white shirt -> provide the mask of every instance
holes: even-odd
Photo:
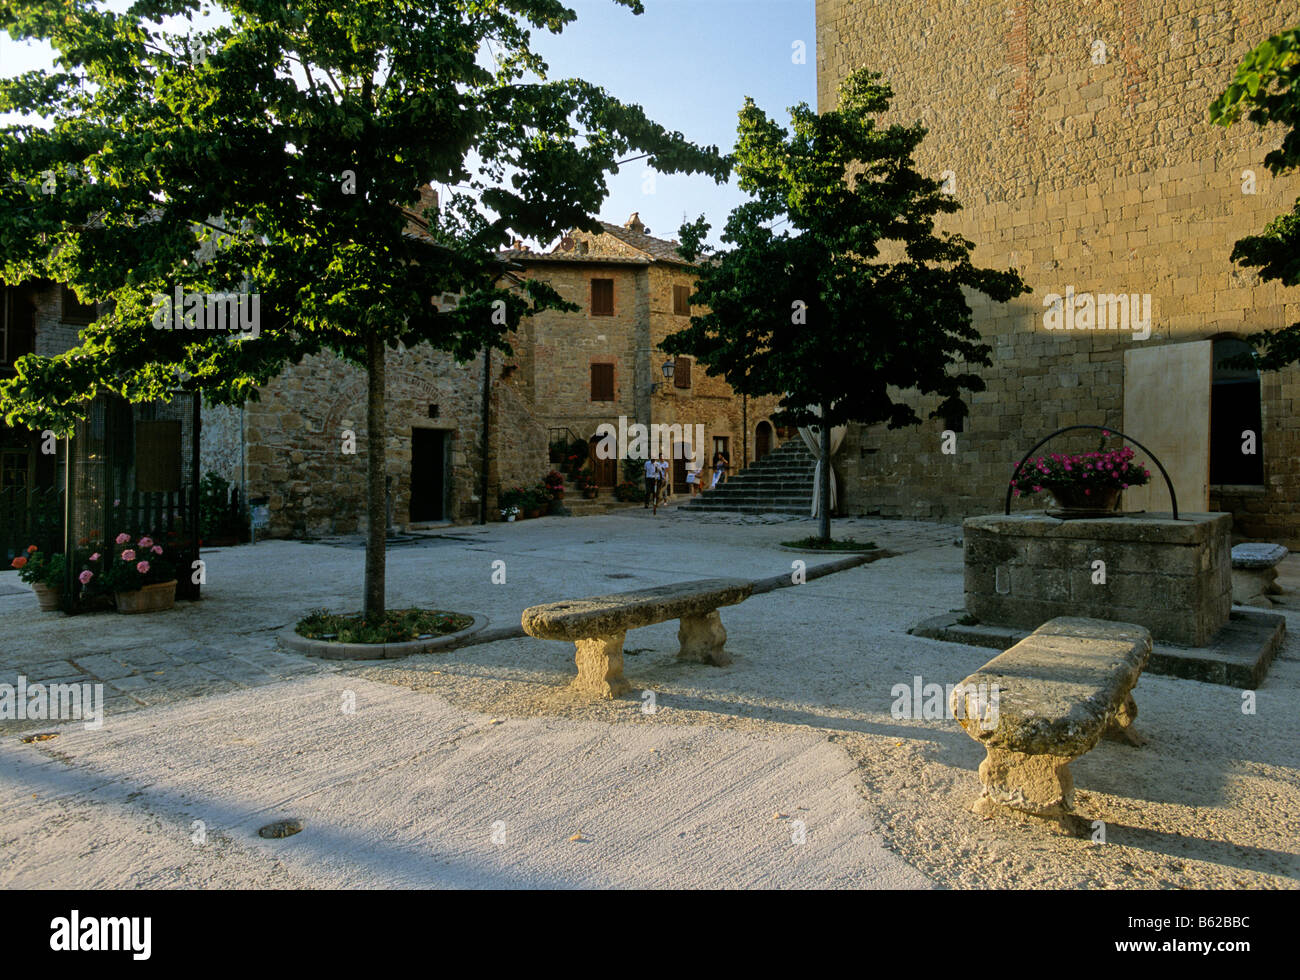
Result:
[[[644,474],[646,479],[657,479],[658,465],[654,460],[648,459],[644,466]]]

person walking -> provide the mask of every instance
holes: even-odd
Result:
[[[644,465],[645,495],[644,509],[650,508],[652,500],[657,496],[658,467],[655,459],[647,458]]]

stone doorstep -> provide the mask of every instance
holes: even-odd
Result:
[[[1194,648],[1156,641],[1144,672],[1253,690],[1262,682],[1285,636],[1286,621],[1284,616],[1273,613],[1234,609],[1228,622],[1205,647]],[[926,638],[1002,650],[1007,649],[1032,634],[1031,630],[987,624],[962,625],[957,622],[968,614],[963,610],[955,610],[926,620],[909,629],[909,634]]]

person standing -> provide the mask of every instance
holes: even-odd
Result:
[[[654,459],[647,458],[644,465],[645,493],[645,501],[644,508],[649,508],[652,500],[657,497],[658,465]]]

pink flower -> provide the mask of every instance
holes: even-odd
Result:
[[[90,570],[83,570],[78,577],[80,582],[83,586],[88,584],[94,576]]]
[[[100,558],[100,553],[96,552],[90,556],[89,560],[93,562],[94,561],[98,561]]]
[[[134,550],[128,549],[123,551],[121,557],[123,561],[128,562],[134,561],[136,557]]]
[[[149,561],[140,561],[136,567],[138,572],[142,574],[148,573],[150,566]]]
[[[139,539],[138,546],[141,548],[147,549],[153,546],[153,540],[146,536]]]
[[[152,552],[157,555],[161,555],[163,552],[162,546],[154,545],[151,549]]]
[[[1091,492],[1090,489],[1085,489],[1084,492],[1085,495],[1090,495]]]
[[[125,533],[120,533],[115,540],[117,544],[125,544],[130,541],[130,536]]]

